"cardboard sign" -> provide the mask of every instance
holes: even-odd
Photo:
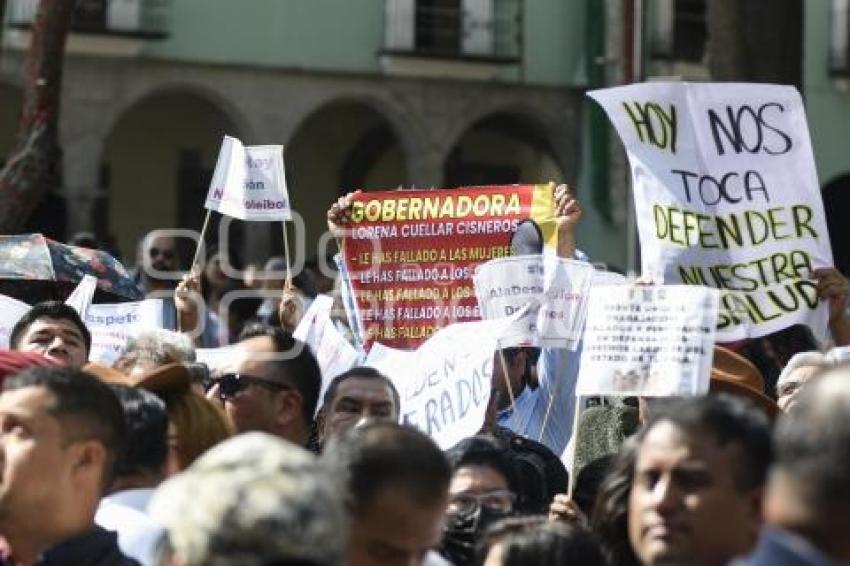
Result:
[[[317,411],[321,408],[325,393],[331,381],[338,375],[346,371],[355,365],[359,358],[359,353],[345,338],[334,325],[330,315],[333,305],[333,298],[327,295],[318,295],[313,301],[295,330],[292,336],[308,345],[315,356],[322,373],[322,381]]]
[[[0,295],[0,348],[5,349],[10,348],[10,336],[15,324],[30,310],[31,306],[14,298],[3,295]]]
[[[422,191],[369,192],[357,195],[353,208],[353,217],[344,241],[343,256],[355,298],[357,312],[365,332],[364,345],[367,349],[375,340],[391,347],[413,349],[449,323],[478,320],[480,315],[472,284],[472,277],[476,264],[511,255],[511,240],[520,222],[531,218],[540,226],[544,241],[551,245],[554,240],[553,186],[549,185],[517,185]]]
[[[818,300],[815,283],[809,279],[813,270],[833,264],[822,202],[802,100],[794,87],[763,84],[700,84],[655,82],[595,91],[588,94],[602,105],[626,146],[631,168],[643,264],[647,273],[662,274],[663,282],[710,286],[721,290],[718,341],[728,341],[765,335],[798,323],[808,324],[819,338],[826,334],[828,308]]]
[[[522,307],[533,303],[540,306],[532,311],[532,318],[528,328],[530,335],[524,338],[518,332],[514,335],[521,341],[515,344],[502,340],[501,347],[510,347],[528,345],[562,347],[575,350],[581,337],[587,294],[594,276],[594,267],[588,263],[545,254],[533,256],[518,256],[493,260],[477,267],[474,276],[475,290],[483,318],[487,320],[507,316],[519,311]]]
[[[494,355],[499,337],[508,321],[502,320],[452,324],[440,330],[414,352],[397,350],[376,343],[370,351],[365,364],[374,367],[391,378],[401,396],[402,421],[421,430],[433,438],[442,449],[450,448],[463,439],[477,433],[482,426],[490,394]]]
[[[675,286],[612,286],[594,287],[590,293],[579,377],[576,395],[694,396],[708,392],[720,292],[707,287],[679,285]]]
[[[236,138],[225,136],[218,158],[204,207],[241,220],[258,221],[278,221],[291,219],[291,208],[285,179],[283,161],[283,147],[279,145],[245,146]]]
[[[90,304],[86,312],[85,322],[92,335],[92,343],[89,360],[111,366],[123,352],[129,339],[136,336],[144,330],[163,328],[162,314],[163,308],[161,299],[146,299],[142,301],[111,304]]]

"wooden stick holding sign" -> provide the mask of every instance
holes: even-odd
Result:
[[[190,268],[190,274],[194,274],[198,261],[201,249],[205,246],[205,237],[212,211],[207,209],[205,217],[196,247],[193,259]]]
[[[284,289],[288,290],[292,290],[292,279],[290,263],[290,259],[287,229],[286,228],[286,223],[285,221],[281,223],[282,225],[282,230],[284,250],[284,255],[286,270],[286,276]]]

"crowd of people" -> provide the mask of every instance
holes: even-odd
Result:
[[[140,243],[138,281],[144,291],[164,298],[163,329],[138,333],[111,366],[88,362],[93,337],[74,307],[52,301],[35,304],[12,329],[9,350],[0,353],[0,565],[274,565],[305,566],[456,565],[822,565],[850,563],[850,539],[844,535],[844,519],[850,516],[850,365],[846,361],[848,283],[835,269],[815,273],[821,299],[829,302],[833,349],[825,351],[804,327],[793,327],[766,338],[715,346],[708,396],[689,398],[595,398],[580,408],[574,397],[578,359],[555,348],[517,347],[494,353],[491,393],[484,424],[446,452],[424,433],[400,422],[403,403],[393,380],[374,368],[357,365],[337,375],[323,376],[313,351],[291,335],[307,303],[319,293],[338,294],[341,276],[331,273],[332,261],[315,262],[293,279],[255,279],[249,266],[234,280],[221,263],[239,264],[225,246],[215,250],[201,268],[176,281],[181,266],[176,240],[155,230]],[[555,192],[557,254],[584,260],[574,238],[582,210],[572,191],[562,185]],[[276,296],[246,300],[220,317],[215,307],[230,290],[259,289]],[[214,371],[196,360],[196,349],[234,343],[225,364]],[[329,228],[337,234],[350,217],[351,195],[334,202],[328,213]],[[533,235],[513,248],[540,252]],[[342,305],[333,320],[344,332],[349,322]],[[264,270],[284,271],[284,260],[271,257]]]

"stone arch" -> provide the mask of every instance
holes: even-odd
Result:
[[[204,216],[203,204],[224,134],[245,138],[246,134],[245,122],[235,108],[208,89],[186,84],[163,85],[129,98],[115,114],[104,137],[99,178],[100,196],[93,212],[95,231],[101,235],[111,234],[125,257],[134,257],[136,243],[148,230],[156,228],[185,228],[199,230]],[[237,229],[230,245],[240,246],[241,234]],[[207,240],[214,239],[216,224],[211,224]]]
[[[329,205],[342,194],[357,189],[393,188],[409,183],[409,157],[411,153],[411,139],[402,120],[377,99],[366,96],[339,96],[321,102],[306,112],[294,131],[284,149],[290,193],[294,208],[303,218],[305,226],[304,242],[298,244],[305,245],[304,257],[308,258],[325,252],[316,247],[326,229],[325,214]],[[278,234],[273,233],[274,240],[273,246],[277,247]]]
[[[447,186],[478,184],[533,183],[540,182],[572,180],[576,177],[575,160],[565,149],[561,134],[557,134],[557,117],[544,117],[540,112],[514,105],[479,111],[454,132],[444,164],[444,174]]]

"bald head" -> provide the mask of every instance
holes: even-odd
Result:
[[[823,551],[839,560],[850,560],[850,542],[843,532],[844,519],[850,514],[850,397],[850,364],[828,369],[815,377],[801,392],[794,407],[779,421],[774,436],[776,459],[766,503],[766,520],[773,524],[801,534]]]

